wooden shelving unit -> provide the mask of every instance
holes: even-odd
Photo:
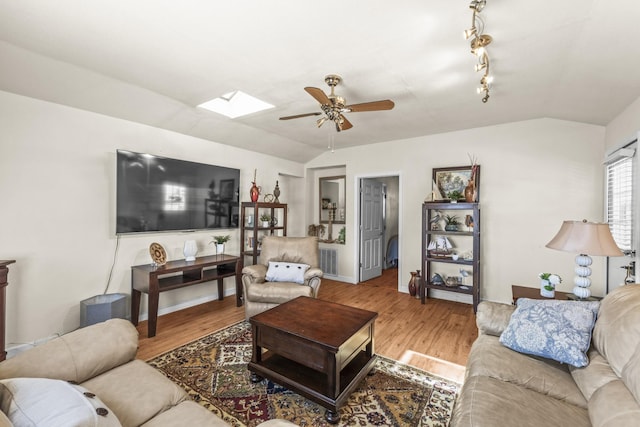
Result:
[[[250,259],[251,263],[246,265],[252,265],[257,263],[257,259],[259,255],[259,240],[262,235],[270,235],[287,236],[287,204],[277,203],[245,202],[241,202],[241,238],[240,247],[242,248],[241,255],[246,259]],[[268,213],[271,218],[278,218],[277,224],[272,223],[267,227],[263,227],[259,218],[262,213]],[[247,219],[252,214],[252,220],[249,224]],[[254,246],[248,245],[251,237]]]
[[[420,284],[420,298],[423,305],[431,289],[472,295],[474,312],[477,311],[477,306],[480,300],[481,277],[480,228],[480,208],[479,203],[453,203],[425,202],[422,206],[422,250],[421,257],[422,261],[423,279]],[[455,260],[450,256],[435,256],[428,249],[429,243],[438,236],[473,239],[470,246],[473,255],[472,259],[465,259],[461,257]],[[452,264],[471,267],[472,274],[467,279],[471,278],[471,284],[452,286],[432,283],[432,278],[435,273],[437,264]],[[463,213],[472,215],[474,225],[472,230],[464,231],[431,230],[431,222],[437,211],[442,212],[453,211],[459,214]]]

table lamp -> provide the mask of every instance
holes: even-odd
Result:
[[[584,221],[564,221],[560,229],[556,235],[546,246],[546,247],[567,252],[577,253],[574,283],[573,293],[580,299],[587,299],[591,294],[590,290],[591,280],[590,281],[592,258],[588,255],[603,256],[622,256],[624,255],[614,241],[607,223],[595,223]]]

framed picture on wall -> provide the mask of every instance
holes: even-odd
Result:
[[[480,165],[462,166],[456,167],[434,168],[432,178],[434,187],[432,191],[442,200],[450,200],[452,195],[457,196],[457,199],[465,199],[465,190],[469,187],[466,196],[472,198],[465,200],[469,202],[479,202],[479,193]]]
[[[329,209],[329,208],[331,201],[331,200],[327,198],[323,198],[322,201],[322,209]]]

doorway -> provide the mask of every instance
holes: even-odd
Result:
[[[358,227],[359,233],[359,272],[358,283],[382,276],[383,270],[398,267],[399,259],[399,175],[360,178],[359,183]]]

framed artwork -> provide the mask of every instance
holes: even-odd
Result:
[[[449,167],[443,168],[434,168],[432,178],[434,186],[433,191],[437,199],[450,199],[449,195],[453,192],[457,191],[464,198],[465,189],[472,178],[474,185],[474,202],[479,202],[480,166],[475,164],[475,173],[472,172],[472,166]]]
[[[235,180],[231,179],[227,179],[229,180],[221,180],[220,183],[220,198],[223,200],[232,200],[233,198]]]
[[[322,201],[322,209],[329,209],[329,206],[331,202],[331,200],[327,198],[323,198]]]

